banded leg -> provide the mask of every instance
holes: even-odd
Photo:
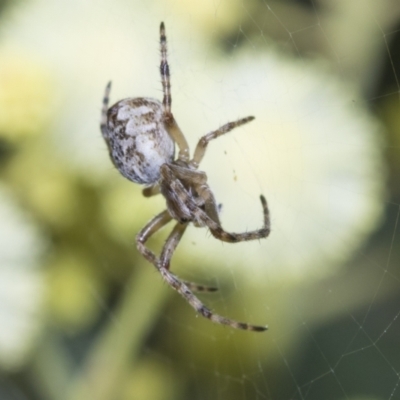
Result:
[[[103,102],[101,114],[101,123],[100,125],[102,134],[107,143],[108,141],[107,120],[107,114],[109,101],[109,97],[111,88],[111,80],[107,85],[105,89],[105,92],[103,98]]]
[[[160,27],[160,46],[161,58],[160,71],[163,90],[163,102],[164,110],[165,114],[170,115],[171,113],[171,103],[172,101],[171,96],[170,73],[169,66],[167,58],[167,42],[166,35],[165,26],[163,22],[161,22]]]
[[[222,207],[222,204],[218,205],[217,204],[215,200],[214,196],[211,190],[208,185],[204,184],[197,187],[196,188],[196,189],[199,194],[204,200],[205,201],[204,208],[205,212],[213,221],[219,225],[220,225],[219,213]]]
[[[160,259],[150,250],[145,245],[148,239],[165,225],[173,219],[167,211],[164,211],[152,219],[137,235],[136,240],[137,247],[140,253],[161,272],[162,269],[170,269],[170,260],[188,224],[177,224],[169,236],[163,248]],[[197,284],[189,282],[183,282],[192,290],[202,292],[213,292],[219,290],[216,288]],[[180,279],[174,275],[176,279]]]
[[[167,56],[167,43],[165,27],[163,21],[160,26],[160,48],[161,56],[160,71],[163,90],[163,99],[162,103],[164,108],[164,120],[169,134],[176,143],[179,149],[178,158],[185,162],[189,162],[189,146],[182,132],[174,119],[171,109],[172,98],[171,94],[170,71]]]
[[[204,209],[208,216],[213,219],[216,223],[220,224],[219,217],[219,209],[216,203],[214,196],[207,183],[207,176],[203,171],[195,170],[191,170],[187,168],[184,168],[178,165],[170,164],[165,164],[161,166],[160,171],[161,176],[167,181],[171,181],[177,178],[184,184],[190,186],[194,186],[201,199],[204,200]]]
[[[164,281],[174,289],[202,316],[216,323],[230,326],[236,329],[255,331],[261,332],[269,329],[265,326],[257,326],[229,319],[214,313],[208,308],[195,296],[187,285],[179,279],[166,268],[161,266],[161,262],[157,258],[155,254],[144,245],[151,235],[152,235],[172,219],[168,211],[164,211],[152,219],[139,233],[136,238],[137,247],[141,254],[158,269]],[[164,255],[162,257],[165,263],[167,259],[167,255],[173,253],[168,250],[163,250]],[[176,245],[171,244],[171,250]]]
[[[187,223],[183,224],[177,223],[170,234],[165,243],[162,250],[160,257],[160,261],[159,268],[164,268],[168,270],[170,269],[170,261],[174,252],[180,241],[188,225]],[[214,287],[210,287],[186,281],[181,281],[191,290],[197,292],[214,292],[218,290],[218,289]]]
[[[201,316],[210,320],[215,323],[229,326],[233,328],[238,329],[259,332],[267,331],[268,327],[266,326],[260,326],[248,324],[243,322],[239,322],[214,313],[207,307],[196,297],[185,283],[181,281],[167,269],[161,267],[160,272],[164,280],[184,298]]]
[[[213,236],[222,241],[226,242],[235,243],[243,241],[247,241],[265,238],[270,234],[270,216],[267,202],[264,196],[260,194],[260,199],[263,211],[263,228],[249,232],[237,233],[231,233],[224,230],[219,223],[215,222],[206,212],[199,208],[192,198],[189,195],[187,191],[179,180],[176,179],[171,182],[171,187],[182,200],[190,209],[194,216],[193,222],[199,226],[207,226],[210,230]],[[163,171],[167,172],[169,171],[165,170]]]
[[[151,263],[158,269],[159,260],[155,254],[144,245],[150,237],[173,219],[167,210],[166,210],[156,216],[137,234],[136,238],[136,242],[137,248],[142,255]]]
[[[205,154],[208,144],[211,140],[215,139],[229,132],[234,129],[255,119],[252,115],[238,120],[233,122],[230,122],[222,126],[216,130],[209,133],[202,137],[199,141],[194,152],[194,156],[190,162],[190,165],[195,168],[199,168],[198,167]]]
[[[260,194],[260,200],[262,205],[264,225],[261,229],[248,232],[238,233],[230,233],[225,231],[220,225],[215,223],[210,217],[203,212],[204,215],[201,217],[209,228],[213,236],[222,241],[227,242],[234,243],[243,241],[247,241],[265,238],[270,234],[270,216],[268,207],[267,202],[264,196]]]

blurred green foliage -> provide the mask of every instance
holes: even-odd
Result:
[[[25,393],[13,398],[68,399],[146,399],[151,400],[223,398],[324,398],[311,393],[315,386],[322,387],[321,392],[328,393],[335,375],[324,385],[319,386],[319,372],[325,373],[337,360],[319,364],[332,346],[340,356],[353,350],[343,346],[352,332],[336,343],[330,332],[340,335],[354,309],[366,307],[365,298],[373,298],[377,279],[382,278],[382,258],[388,255],[388,242],[395,238],[387,224],[371,241],[350,263],[349,268],[316,287],[311,285],[299,289],[294,283],[267,289],[267,285],[253,288],[251,283],[243,284],[244,289],[232,287],[232,282],[218,281],[223,294],[204,298],[207,303],[225,315],[234,312],[244,320],[252,318],[250,308],[240,307],[243,300],[256,307],[261,296],[269,296],[268,306],[263,304],[262,312],[279,335],[258,337],[217,327],[195,316],[184,301],[163,285],[155,269],[140,257],[134,246],[135,235],[151,216],[161,210],[162,200],[144,199],[140,188],[126,182],[115,173],[94,177],[59,155],[54,149],[62,146],[57,135],[58,123],[64,109],[54,69],[39,58],[14,49],[12,43],[0,49],[0,182],[12,192],[19,207],[30,215],[48,242],[48,248],[40,263],[46,279],[43,330],[35,345],[18,371],[9,371],[4,367],[5,384],[0,383],[0,398],[8,398],[14,386]],[[218,20],[207,11],[195,22],[204,28],[204,33],[212,45],[222,44],[231,50],[246,43],[246,33],[257,36],[264,45],[264,32],[265,3],[252,1],[247,4],[239,1],[221,21],[220,30],[205,31]],[[389,131],[388,162],[391,174],[390,193],[398,210],[399,172],[399,100],[397,95],[380,103],[380,114]],[[340,300],[348,297],[342,293],[356,292],[357,288],[344,288],[346,283],[356,281],[362,274],[367,276],[365,282],[373,284],[371,291],[363,286],[363,303],[354,305],[356,296],[340,303],[342,308],[332,311],[326,326],[320,303],[332,293]],[[299,10],[298,24],[307,28],[314,15],[294,2],[282,2],[279,16],[286,21],[296,18],[290,10]],[[398,267],[393,273],[392,286],[372,303],[375,308],[398,295]],[[191,263],[191,247],[179,249],[174,261],[179,269]],[[313,42],[308,50],[306,39],[299,48],[299,57],[324,48],[319,53],[326,56],[327,48]],[[165,231],[150,241],[151,248],[159,249],[166,237]],[[396,321],[397,306],[392,313],[379,327],[382,336],[383,327]],[[0,1],[0,18],[6,14],[8,1]],[[302,382],[308,382],[311,388],[297,397]],[[185,10],[189,5],[173,1],[170,6]],[[358,398],[356,389],[348,389],[346,398]],[[376,258],[379,266],[365,266],[364,261]],[[399,261],[398,250],[389,250],[389,256]],[[29,6],[30,1],[21,1],[13,8]],[[309,296],[304,303],[296,300],[296,295]],[[311,348],[321,338],[324,348]],[[340,390],[335,390],[332,398],[340,399]],[[399,368],[394,358],[389,358],[389,363]],[[305,312],[302,308],[305,303],[310,306]],[[379,86],[372,93],[379,95]],[[101,99],[92,108],[100,107]],[[243,16],[243,8],[250,12]],[[0,24],[11,20],[0,19]],[[393,92],[399,92],[395,84]]]

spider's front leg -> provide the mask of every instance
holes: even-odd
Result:
[[[226,123],[218,129],[211,132],[203,136],[199,141],[195,149],[193,159],[189,162],[190,166],[197,169],[206,152],[207,148],[209,142],[229,132],[234,129],[251,121],[255,119],[252,115],[247,117],[243,118],[236,121]]]
[[[160,25],[160,51],[161,55],[160,70],[161,79],[163,91],[163,114],[165,126],[170,136],[178,146],[179,150],[178,158],[185,162],[189,162],[189,147],[185,137],[174,119],[171,109],[172,99],[171,93],[170,70],[167,54],[167,42],[165,26],[163,22]]]

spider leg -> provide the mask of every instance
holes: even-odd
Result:
[[[150,250],[145,246],[146,241],[155,233],[159,230],[165,225],[173,219],[167,210],[166,210],[156,216],[146,224],[146,226],[137,234],[136,239],[136,243],[138,251],[151,263],[158,268],[159,261],[156,255]]]
[[[219,224],[218,208],[214,196],[207,183],[207,176],[203,171],[193,170],[172,164],[164,164],[160,169],[161,176],[168,181],[172,181],[178,179],[189,187],[194,186],[197,192],[204,202],[205,211],[209,217]]]
[[[107,85],[105,89],[105,92],[103,98],[103,102],[101,114],[101,122],[100,126],[102,134],[107,143],[108,143],[108,139],[107,120],[107,115],[109,100],[109,96],[111,88],[111,80]]]
[[[160,29],[160,48],[161,56],[160,71],[163,90],[163,100],[162,102],[164,110],[164,120],[168,133],[178,146],[179,150],[178,158],[183,161],[188,162],[189,160],[189,146],[182,132],[176,122],[171,111],[172,96],[171,95],[170,70],[167,55],[167,43],[165,26],[163,22],[161,22]]]
[[[188,286],[166,268],[162,266],[162,264],[157,258],[155,254],[145,246],[145,243],[151,236],[172,219],[167,210],[154,217],[140,232],[136,238],[137,247],[141,254],[158,269],[164,281],[174,289],[201,315],[216,323],[230,326],[236,329],[255,331],[263,331],[267,330],[267,326],[257,326],[229,319],[214,313],[201,302],[192,292]],[[179,241],[175,244],[171,243],[169,248],[162,251],[162,257],[165,264],[169,259],[177,245]],[[177,232],[175,235],[171,234],[170,237],[182,235],[177,227]]]
[[[207,184],[205,184],[200,186],[196,187],[196,189],[199,195],[203,198],[205,202],[204,206],[205,212],[209,218],[210,218],[216,223],[220,226],[219,213],[220,209],[223,205],[217,205],[213,194],[211,190]]]
[[[161,22],[160,27],[160,46],[161,58],[160,71],[163,90],[163,102],[164,110],[165,114],[170,115],[171,113],[171,103],[172,101],[171,96],[170,73],[169,66],[167,58],[167,42],[166,35],[165,26],[163,22]]]
[[[235,243],[237,242],[254,240],[258,239],[265,238],[270,234],[270,216],[268,207],[267,202],[264,196],[260,194],[261,205],[262,203],[264,226],[263,224],[263,228],[256,230],[248,232],[238,233],[230,233],[226,231],[210,217],[204,212],[200,209],[197,210],[202,214],[198,217],[208,226],[213,236],[218,239],[225,242]]]
[[[159,268],[170,269],[170,261],[174,252],[182,237],[189,223],[180,224],[182,223],[177,223],[170,234],[165,243],[162,250],[160,257],[160,261]],[[214,292],[218,290],[218,289],[214,287],[210,287],[186,281],[181,281],[191,290],[197,292]],[[178,278],[174,275],[178,279]]]
[[[160,268],[160,272],[164,280],[184,298],[200,315],[210,320],[215,323],[229,326],[233,328],[237,329],[261,332],[266,330],[269,328],[266,326],[260,326],[248,324],[243,322],[239,322],[235,320],[229,319],[220,315],[214,313],[207,307],[196,297],[185,283],[181,281],[174,275],[168,270],[164,268]]]
[[[145,187],[142,191],[142,193],[144,197],[151,197],[160,193],[160,187],[158,183],[155,184],[151,186],[147,187]]]
[[[199,165],[205,154],[208,144],[210,141],[219,137],[242,125],[254,120],[254,116],[250,116],[238,120],[233,122],[229,122],[216,130],[209,133],[203,136],[199,141],[195,149],[193,157],[189,164],[193,167],[197,169]]]
[[[138,234],[136,238],[136,242],[139,252],[160,271],[163,269],[169,269],[170,265],[170,260],[186,228],[187,224],[177,224],[169,236],[163,248],[160,259],[150,250],[145,245],[148,239],[165,225],[173,219],[172,218],[167,210],[159,214],[150,221]],[[191,290],[203,292],[213,292],[219,290],[216,288],[188,282],[184,282]]]
[[[207,286],[199,284],[192,282],[182,280],[182,284],[183,282],[191,291],[196,292],[214,292],[218,291],[218,288],[217,287]]]
[[[193,222],[200,226],[207,226],[210,230],[213,236],[222,241],[227,242],[234,243],[243,241],[247,241],[265,238],[270,234],[270,216],[267,202],[264,196],[260,194],[260,199],[263,211],[263,228],[252,231],[240,233],[231,233],[224,230],[219,223],[214,220],[212,215],[208,215],[206,211],[197,206],[181,182],[177,178],[171,182],[171,187],[174,191],[182,200],[190,210],[193,215]]]
[[[193,293],[191,288],[199,290],[199,285],[191,284],[187,284],[169,271],[169,262],[188,224],[189,223],[177,224],[169,236],[162,250],[160,260],[158,260],[155,254],[144,245],[149,237],[156,232],[163,226],[172,219],[171,214],[166,210],[151,220],[139,233],[136,238],[137,247],[141,254],[157,268],[165,282],[178,292],[199,314],[215,323],[226,325],[236,329],[255,331],[264,331],[268,329],[266,326],[259,326],[233,320],[214,313],[199,300]],[[198,221],[202,221],[201,217],[218,227],[220,226],[213,220],[200,208],[196,204],[189,196],[182,183],[177,178],[171,182],[171,188],[184,199],[193,212],[199,212]],[[268,213],[269,212],[265,211],[265,221],[267,221]],[[263,204],[266,208],[266,200],[262,197]]]

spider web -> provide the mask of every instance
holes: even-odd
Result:
[[[255,114],[256,121],[210,144],[203,165],[221,208],[221,220],[228,231],[253,230],[261,225],[260,193],[265,193],[271,209],[272,229],[270,239],[232,246],[215,241],[205,229],[189,228],[174,257],[172,270],[185,279],[220,287],[220,292],[198,296],[217,313],[251,323],[269,324],[269,331],[263,334],[235,331],[196,317],[194,311],[174,292],[161,283],[156,274],[146,263],[135,260],[134,277],[120,284],[120,292],[114,300],[96,289],[88,288],[91,296],[103,311],[101,321],[87,335],[93,342],[80,353],[79,376],[68,388],[73,387],[71,398],[102,398],[103,385],[124,390],[120,398],[172,399],[400,399],[400,277],[399,116],[400,8],[394,1],[331,2],[327,0],[204,2],[204,7],[177,1],[69,1],[67,8],[62,0],[52,2],[45,14],[55,24],[54,31],[62,32],[55,47],[64,49],[55,59],[65,72],[65,88],[81,86],[66,96],[65,121],[61,121],[55,140],[60,156],[93,181],[117,177],[109,165],[97,126],[103,84],[113,76],[112,100],[138,95],[161,98],[158,73],[157,28],[162,19],[166,24],[171,71],[173,112],[192,148],[200,136],[230,120]],[[117,237],[130,248],[133,235],[150,217],[164,208],[162,199],[143,200],[134,190],[125,193],[109,219],[116,219],[117,210],[134,228],[121,233],[124,222],[117,226]],[[50,28],[46,25],[41,34],[28,29],[19,39],[31,41],[37,52],[50,59],[46,39]],[[87,377],[97,376],[98,395],[83,395]],[[106,259],[100,267],[106,275],[116,267]],[[149,245],[159,248],[167,232]],[[78,79],[74,67],[85,76]],[[97,368],[106,359],[107,368]]]
[[[305,285],[311,293],[306,305],[298,298],[307,297],[307,291],[281,281],[276,288],[270,289],[268,284],[274,280],[274,271],[265,274],[265,291],[254,301],[247,301],[253,281],[243,288],[243,272],[227,257],[223,266],[233,291],[226,290],[213,301],[207,297],[206,301],[225,316],[230,313],[233,296],[239,298],[234,304],[242,303],[236,309],[245,321],[255,321],[255,305],[264,310],[271,329],[265,336],[244,337],[228,332],[223,334],[198,332],[189,321],[183,327],[180,319],[178,325],[173,312],[164,316],[174,331],[184,329],[196,338],[189,342],[194,346],[199,346],[210,355],[196,358],[197,351],[190,352],[191,356],[185,359],[192,385],[191,398],[286,399],[400,399],[399,361],[400,357],[396,344],[399,331],[399,227],[400,207],[393,164],[389,164],[388,194],[379,201],[385,218],[376,220],[372,230],[343,262],[323,279],[314,279],[313,271],[309,273],[310,283]],[[362,96],[353,102],[366,102],[365,109],[388,124],[381,112],[390,103],[398,113],[399,89],[396,44],[400,35],[398,18],[385,19],[391,11],[389,2],[377,9],[359,4],[340,10],[345,13],[355,12],[353,19],[345,14],[343,31],[348,35],[370,35],[370,40],[352,41],[351,37],[335,38],[329,14],[335,11],[330,2],[280,2],[262,1],[255,4],[241,3],[242,17],[235,28],[222,32],[222,11],[215,5],[215,15],[211,25],[219,34],[219,44],[233,64],[237,53],[246,48],[255,54],[263,51],[265,45],[286,50],[304,64],[304,78],[307,74],[307,62],[314,51],[326,57],[340,81],[358,83]],[[227,186],[231,181],[232,191],[218,198],[223,204],[222,218],[226,225],[236,215],[232,208],[248,209],[258,207],[255,202],[243,204],[244,199],[257,194],[248,188],[249,180],[240,178],[244,167],[249,169],[259,191],[279,202],[269,190],[266,175],[274,173],[264,170],[259,161],[260,153],[255,150],[250,126],[244,132],[233,135],[225,142],[216,142],[208,157],[216,157],[223,162],[204,161],[211,184],[214,180],[216,166],[221,168]],[[204,68],[182,72],[187,66],[176,60],[174,81],[198,79],[199,74],[207,74],[207,56],[204,56]],[[214,264],[211,259],[219,252],[231,252],[227,247],[207,241],[207,254],[195,255],[194,264]],[[379,146],[381,152],[389,155],[391,159],[399,158],[398,145],[392,143],[394,132],[390,136],[390,132],[379,131],[384,139]],[[227,89],[219,80],[220,74],[214,82],[222,103],[235,94],[236,88]],[[188,93],[183,82],[173,84],[176,92],[195,99],[194,103],[206,102],[200,95]],[[193,276],[198,280],[209,273],[224,287],[224,280],[218,278],[223,272],[200,267],[200,273]],[[258,225],[257,218],[251,220],[244,210],[244,217],[232,227],[243,226],[247,229]],[[257,75],[239,81],[238,85],[260,85]],[[274,326],[272,321],[287,317],[288,308],[291,323]],[[266,258],[266,269],[279,262],[279,255]],[[297,253],[298,249],[288,238],[285,251]],[[359,55],[351,46],[365,46],[365,54]],[[189,246],[193,235],[189,233],[181,246]],[[330,140],[326,134],[322,147],[329,150]],[[319,235],[330,228],[322,220]],[[290,97],[297,88],[289,86],[286,96]],[[325,116],[310,114],[303,117],[319,119]],[[171,343],[169,358],[174,360],[174,347]],[[215,180],[214,188],[222,185],[223,178]],[[274,236],[274,222],[280,228],[272,207]],[[173,58],[178,50],[176,42],[171,53]],[[284,149],[279,155],[289,162]],[[253,272],[250,267],[242,265],[249,275]],[[306,191],[306,176],[300,189]],[[265,150],[267,157],[274,157],[269,150]],[[300,222],[293,230],[302,230]],[[353,107],[347,99],[342,104]],[[285,329],[294,330],[296,337]],[[183,267],[179,272],[189,274]],[[285,294],[275,294],[278,289]],[[203,243],[199,252],[204,253]],[[321,262],[327,262],[321,254]],[[231,146],[239,148],[236,153]]]

